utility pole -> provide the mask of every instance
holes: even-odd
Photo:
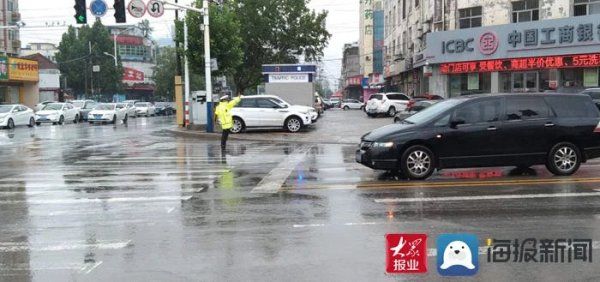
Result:
[[[190,85],[189,62],[187,53],[188,49],[188,29],[187,20],[184,20],[184,57],[185,79],[184,83],[185,91],[185,105],[184,109],[185,113],[185,124],[190,126],[192,119],[191,115],[190,94]]]

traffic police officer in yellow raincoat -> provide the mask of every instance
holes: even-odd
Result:
[[[230,131],[233,126],[233,118],[230,112],[241,100],[241,96],[236,98],[232,100],[230,96],[227,95],[220,98],[220,102],[216,108],[215,113],[221,126],[222,131],[221,144],[221,150],[224,151],[226,150],[226,145],[228,137]]]

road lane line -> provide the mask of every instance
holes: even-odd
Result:
[[[32,244],[24,242],[0,242],[0,252],[12,252],[35,251],[59,251],[82,250],[90,249],[107,250],[116,250],[125,248],[131,245],[133,241],[129,240],[127,241],[121,241],[111,242],[109,241],[92,244],[80,241],[74,242],[60,242],[53,245]]]
[[[429,181],[407,182],[403,183],[383,182],[379,182],[363,183],[358,185],[359,188],[378,187],[383,187],[390,186],[399,187],[403,186],[410,187],[419,187],[451,185],[491,185],[514,184],[537,183],[544,183],[548,182],[559,183],[567,183],[587,181],[593,182],[600,181],[600,177],[594,177],[592,178],[554,178],[532,179],[518,179],[496,180],[461,181]]]
[[[587,193],[565,193],[543,194],[533,194],[511,195],[499,195],[477,196],[464,196],[442,197],[411,198],[397,198],[377,199],[373,199],[377,203],[404,203],[427,202],[435,202],[458,201],[492,200],[526,199],[547,198],[556,198],[579,197],[595,197],[600,196],[600,192],[591,192]]]
[[[86,275],[90,274],[94,269],[95,269],[103,263],[103,261],[99,261],[94,264],[89,266],[87,270],[86,269],[84,273]],[[80,272],[83,272],[84,270],[83,268]]]
[[[0,204],[12,204],[23,203],[25,202],[31,205],[52,204],[75,204],[98,203],[115,203],[138,202],[151,202],[186,201],[190,200],[192,196],[165,196],[161,197],[142,197],[120,198],[110,198],[104,199],[92,198],[70,199],[50,199],[38,200],[34,199],[26,200],[0,200]]]
[[[278,166],[271,170],[257,185],[250,193],[275,193],[279,191],[291,173],[304,159],[306,155],[310,150],[312,146],[307,145],[303,145],[298,149],[294,150],[290,155],[280,162]]]

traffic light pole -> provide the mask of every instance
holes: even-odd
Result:
[[[170,2],[171,1],[162,1],[163,5],[168,5],[189,11],[197,12],[204,16],[204,28],[205,70],[206,88],[207,110],[207,124],[206,128],[207,132],[214,132],[213,119],[212,83],[211,71],[210,42],[209,17],[209,0],[203,0],[203,7],[202,9]],[[190,95],[189,90],[189,64],[187,55],[186,53],[185,60],[186,91],[185,95],[186,107],[189,108]],[[184,50],[187,50],[187,36],[188,38],[187,29],[187,22],[184,18]],[[188,112],[186,109],[186,116]]]

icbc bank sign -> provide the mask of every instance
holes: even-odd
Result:
[[[485,64],[486,69],[502,68],[496,60],[503,60],[502,67],[507,68],[508,60],[519,58],[527,58],[527,66],[534,66],[530,59],[535,57],[540,65],[552,67],[552,60],[562,60],[569,61],[565,66],[578,66],[577,58],[571,56],[592,53],[596,50],[600,50],[600,17],[594,16],[585,16],[560,19],[500,25],[493,25],[482,27],[430,33],[427,37],[427,47],[425,51],[425,61],[432,65],[438,64],[494,60],[494,68],[490,68],[491,61]],[[594,65],[594,56],[589,64]],[[510,62],[511,67],[517,63]],[[542,56],[544,60],[538,60]]]

